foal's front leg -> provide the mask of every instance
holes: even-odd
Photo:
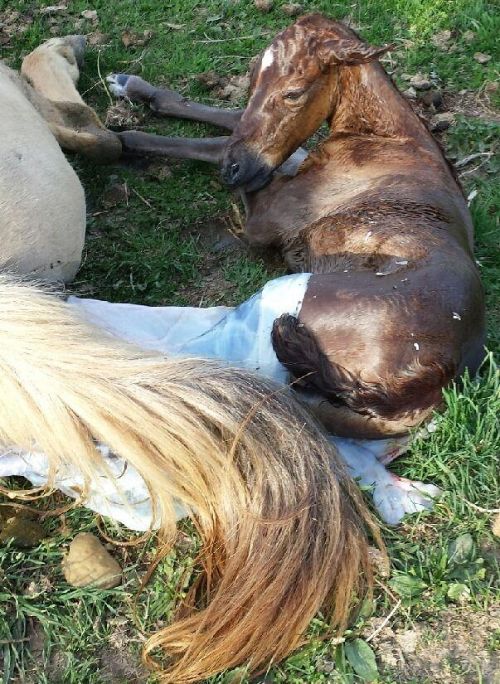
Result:
[[[243,110],[228,110],[207,106],[188,100],[175,91],[158,88],[139,77],[125,74],[112,74],[107,78],[111,91],[119,97],[125,97],[135,101],[147,103],[154,112],[163,115],[184,118],[208,123],[233,130],[241,117]],[[133,131],[118,133],[124,152],[137,155],[150,155],[199,160],[217,164],[221,163],[229,137],[199,138],[191,138],[168,137]],[[295,176],[308,154],[303,148],[298,148],[275,173],[280,175]],[[268,222],[264,220],[264,230],[251,229],[247,233],[250,242],[263,246],[274,243],[276,239],[276,233],[269,228]],[[261,192],[265,193],[266,189],[252,195],[245,193],[244,189],[240,189],[239,193],[245,207],[247,219],[253,215],[255,197],[259,196]]]
[[[193,138],[171,137],[145,133],[138,131],[127,131],[116,134],[121,142],[124,154],[153,156],[197,160],[220,165],[229,137],[225,136],[209,138]]]
[[[232,131],[241,117],[243,110],[234,110],[211,107],[189,100],[173,90],[159,88],[136,76],[125,74],[111,74],[107,79],[110,89],[116,96],[130,99],[130,101],[147,103],[156,114],[187,119],[212,124]],[[194,159],[216,164],[220,164],[229,136],[224,136],[201,139],[196,139],[161,136],[134,131],[118,133],[124,152],[138,155],[142,154],[187,159]],[[278,170],[279,174],[294,175],[307,154],[303,149],[298,149]],[[245,203],[244,191],[242,197]]]
[[[241,116],[243,110],[226,110],[208,106],[188,100],[175,91],[156,87],[139,77],[126,74],[111,74],[107,79],[110,89],[116,96],[127,98],[134,102],[147,103],[156,114],[199,121],[232,130]],[[186,138],[162,136],[134,131],[118,133],[125,153],[137,155],[147,155],[198,160],[216,164],[220,164],[229,136],[224,136],[209,138]]]
[[[126,74],[112,74],[107,79],[111,91],[119,97],[125,97],[135,102],[142,102],[148,104],[152,111],[160,115],[193,120],[215,125],[232,131],[241,117],[243,110],[217,108],[204,105],[187,99],[175,91],[156,87],[139,77]]]

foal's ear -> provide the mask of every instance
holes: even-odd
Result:
[[[355,65],[373,61],[394,47],[395,45],[391,44],[381,47],[372,46],[361,41],[351,39],[330,39],[323,42],[319,47],[318,52],[320,60],[326,65]]]

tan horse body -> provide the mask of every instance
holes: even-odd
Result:
[[[78,35],[49,40],[27,56],[23,62],[20,76],[0,62],[0,94],[2,102],[2,138],[0,144],[0,268],[45,280],[58,282],[72,280],[80,265],[85,236],[86,217],[84,192],[79,180],[60,148],[78,152],[97,161],[109,161],[121,155],[121,146],[115,135],[104,128],[95,114],[83,101],[75,87],[79,74],[78,62],[83,58],[84,39]]]
[[[78,178],[62,152],[48,125],[27,97],[28,86],[11,70],[0,64],[0,94],[2,102],[2,137],[0,159],[0,267],[46,280],[71,280],[78,270],[84,243],[86,218],[84,193]]]

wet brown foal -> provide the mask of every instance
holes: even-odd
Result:
[[[125,150],[203,159],[222,164],[222,177],[230,187],[244,189],[247,212],[246,233],[251,244],[279,246],[291,270],[312,273],[298,317],[286,315],[274,321],[273,346],[279,359],[299,381],[301,395],[331,431],[341,435],[373,438],[402,434],[426,418],[440,404],[442,388],[468,368],[474,373],[483,358],[484,330],[483,293],[473,255],[473,226],[464,196],[438,145],[375,59],[388,49],[368,46],[350,28],[319,15],[304,16],[276,37],[253,69],[250,100],[244,112],[214,110],[188,101],[173,92],[157,89],[136,77],[121,75],[110,77],[115,92],[148,102],[157,113],[204,120],[232,129],[232,136],[205,140],[177,140],[131,132],[120,135]],[[330,130],[329,138],[309,155],[295,151],[327,120]]]

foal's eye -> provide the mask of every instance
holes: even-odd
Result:
[[[297,101],[305,94],[305,89],[300,89],[302,90],[292,90],[288,91],[283,94],[283,98],[287,100],[292,102]]]

